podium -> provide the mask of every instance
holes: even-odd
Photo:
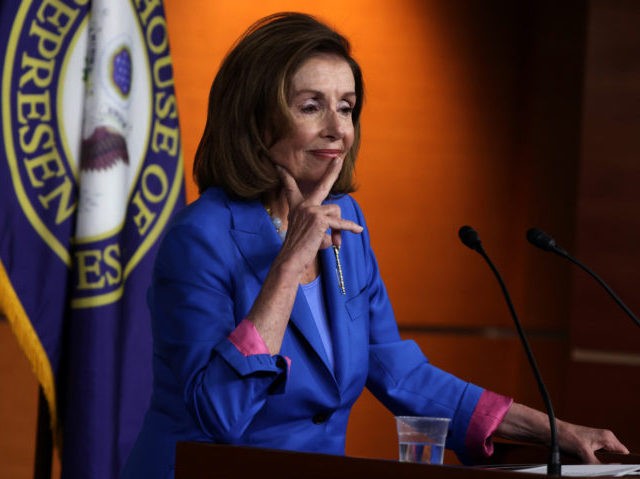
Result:
[[[467,467],[463,466],[414,464],[388,460],[358,458],[314,453],[305,453],[270,449],[191,442],[177,443],[175,479],[357,479],[361,478],[372,479],[517,479],[545,477],[501,469],[493,469],[486,467]],[[500,463],[515,464],[546,463],[547,450],[542,447],[513,444],[497,444],[495,457]],[[604,453],[598,455],[602,462],[640,464],[640,454],[625,455]],[[575,461],[565,458],[567,464]]]

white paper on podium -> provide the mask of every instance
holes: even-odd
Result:
[[[562,465],[562,476],[573,477],[600,477],[604,476],[625,477],[640,476],[640,464],[589,464],[585,465]],[[516,469],[517,472],[521,472],[537,474],[547,474],[547,465],[542,466],[537,466],[528,468]]]

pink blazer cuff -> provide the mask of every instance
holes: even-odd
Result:
[[[261,354],[270,354],[267,346],[252,322],[246,319],[243,319],[236,328],[228,337],[232,344],[245,356]],[[289,368],[291,367],[291,361],[289,357],[283,356],[286,361]]]
[[[488,457],[493,454],[494,448],[492,436],[495,431],[504,418],[513,403],[513,399],[487,390],[485,390],[481,396],[475,408],[470,421],[465,441],[467,449],[472,457]]]
[[[245,356],[260,354],[269,354],[269,351],[264,341],[251,321],[244,319],[239,324],[233,332],[229,335],[229,339],[234,346]]]

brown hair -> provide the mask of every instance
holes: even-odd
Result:
[[[287,97],[291,79],[303,62],[318,53],[332,53],[344,58],[351,67],[355,81],[356,104],[352,113],[355,134],[353,146],[346,156],[341,173],[332,190],[333,195],[354,192],[353,174],[360,138],[360,117],[364,92],[361,69],[350,53],[350,45],[347,39],[313,17],[305,14],[285,12],[268,16],[254,23],[237,42],[224,59],[211,87],[206,125],[195,155],[193,175],[201,193],[210,186],[220,186],[228,193],[241,198],[252,199],[277,188],[281,182],[274,167],[269,160],[267,138],[274,143],[287,133],[290,124]]]

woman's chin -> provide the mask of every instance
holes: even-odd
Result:
[[[306,178],[297,180],[298,187],[303,195],[306,196],[316,190],[322,179],[322,175],[317,178]]]

